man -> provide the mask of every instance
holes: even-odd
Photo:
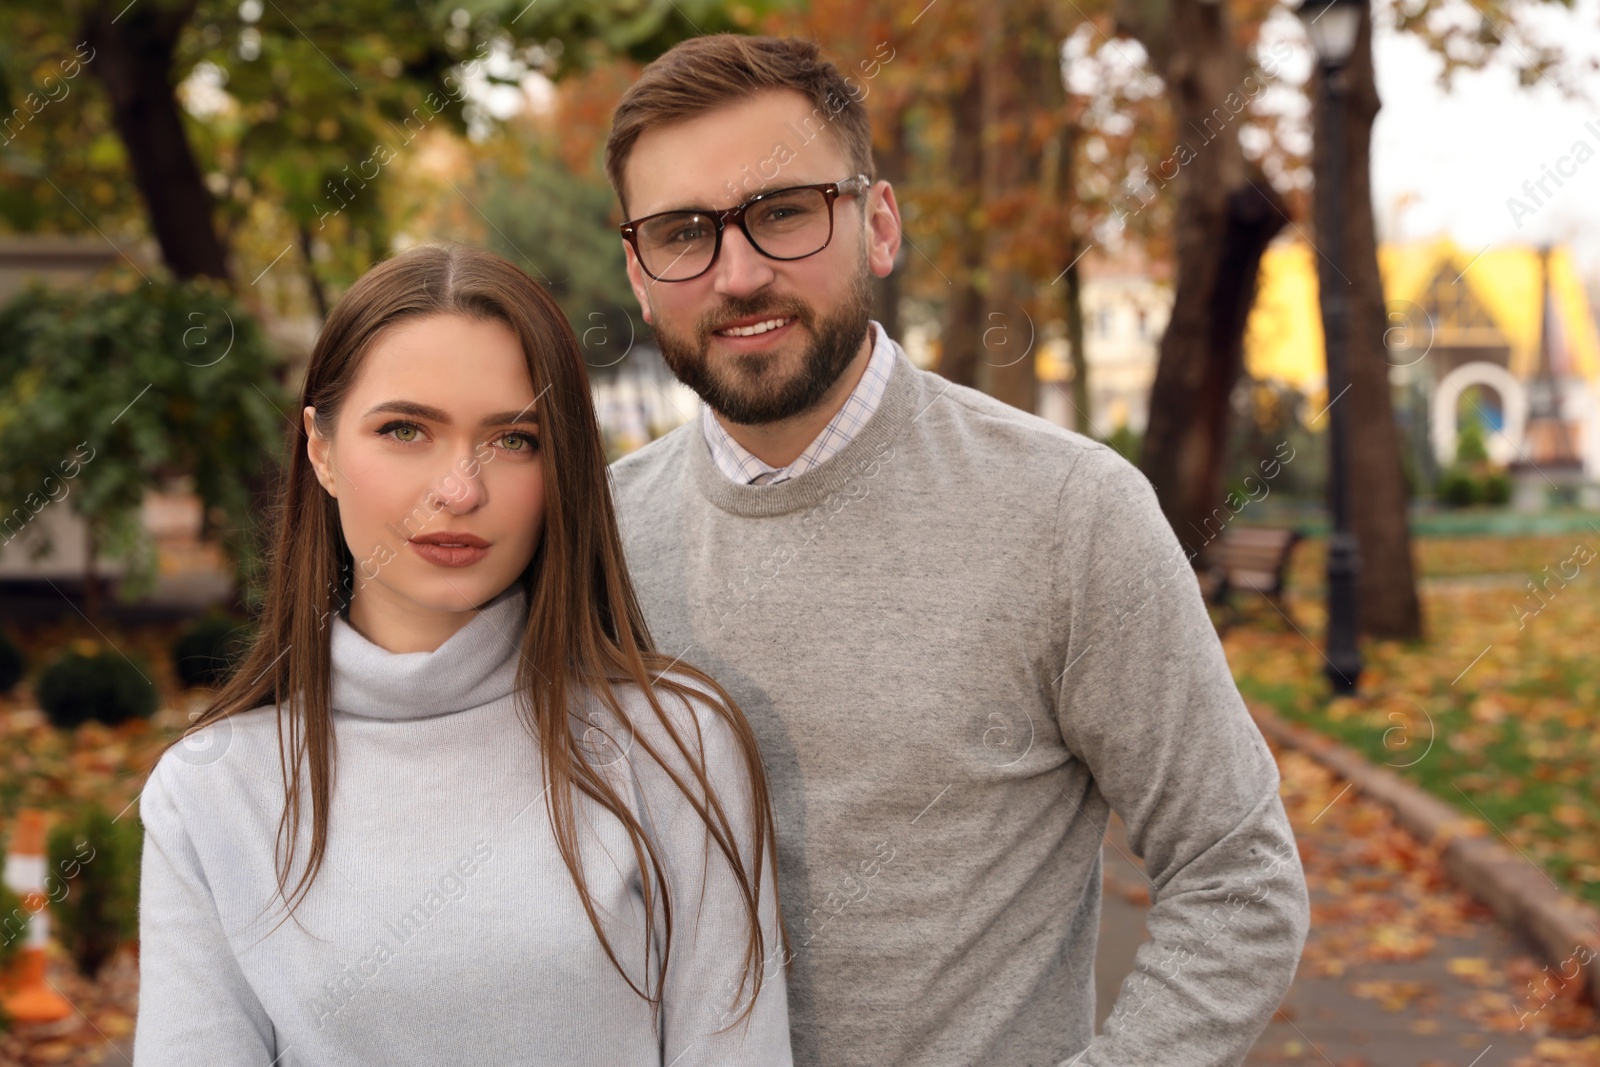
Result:
[[[900,242],[900,216],[890,184],[874,180],[862,79],[845,79],[805,41],[716,35],[687,41],[650,65],[617,106],[606,170],[621,202],[628,277],[671,369],[705,401],[699,418],[613,465],[616,499],[641,602],[659,647],[711,672],[748,713],[768,765],[779,836],[780,897],[792,939],[789,981],[795,1063],[816,1067],[1238,1064],[1291,981],[1308,925],[1307,891],[1269,752],[1240,700],[1186,559],[1143,476],[1108,448],[917,368],[869,315],[871,275],[888,275]],[[1093,967],[1101,898],[1101,835],[1114,808],[1151,877],[1150,936],[1101,1036],[1094,1036]]]

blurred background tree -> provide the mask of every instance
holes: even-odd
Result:
[[[203,504],[203,534],[217,538],[229,549],[240,597],[246,597],[261,566],[256,529],[265,517],[256,497],[257,487],[270,480],[284,442],[289,402],[271,373],[275,359],[253,319],[213,280],[146,282],[127,274],[117,288],[27,290],[0,310],[0,499],[26,501],[70,508],[86,522],[89,548],[85,560],[86,613],[95,619],[101,606],[95,559],[102,554],[127,564],[121,595],[130,599],[151,588],[156,560],[139,517],[146,493],[152,487],[190,486]]]
[[[598,369],[617,364],[631,348],[631,342],[649,335],[627,278],[613,218],[617,212],[611,188],[594,173],[575,172],[559,159],[548,139],[535,136],[523,151],[500,166],[480,166],[477,186],[483,191],[482,210],[487,225],[486,245],[541,280],[550,289],[576,331],[590,367]]]
[[[329,286],[341,289],[389,250],[394,228],[377,177],[402,151],[437,131],[483,136],[494,124],[493,114],[471,98],[470,86],[517,85],[532,70],[557,78],[618,56],[649,58],[690,34],[747,28],[765,8],[761,4],[671,3],[425,3],[398,5],[373,0],[279,3],[191,0],[96,0],[53,7],[3,0],[0,13],[10,31],[0,62],[0,84],[13,108],[39,86],[50,108],[5,145],[0,214],[16,229],[77,232],[145,219],[172,274],[249,281],[293,252],[316,310],[326,312]]]
[[[1171,267],[1175,300],[1160,352],[1139,459],[1179,535],[1222,497],[1242,380],[1241,337],[1265,243],[1307,216],[1309,141],[1295,108],[1252,98],[1236,115],[1229,101],[1261,65],[1264,26],[1287,10],[1273,0],[1095,0],[906,5],[880,0],[646,0],[479,0],[398,5],[322,0],[76,0],[54,8],[0,0],[10,33],[0,47],[0,89],[10,116],[0,146],[0,225],[21,232],[98,233],[122,248],[149,235],[172,275],[223,280],[263,323],[316,319],[372,263],[412,240],[454,237],[494,246],[552,286],[599,369],[647,332],[624,285],[616,211],[598,164],[611,107],[642,65],[684,37],[724,31],[794,33],[815,38],[860,86],[873,119],[880,173],[897,185],[907,233],[897,271],[877,284],[878,316],[896,336],[924,329],[941,373],[1032,411],[1038,402],[1037,347],[1051,330],[1065,336],[1073,426],[1102,439],[1118,429],[1093,410],[1084,340],[1081,267],[1086,254],[1131,252]],[[1354,479],[1376,488],[1357,502],[1355,519],[1365,545],[1364,622],[1375,634],[1412,635],[1421,628],[1404,520],[1409,490],[1383,374],[1381,308],[1366,272],[1353,379],[1366,426],[1351,457]],[[1562,55],[1523,36],[1506,0],[1485,1],[1477,29],[1450,18],[1444,0],[1424,0],[1379,14],[1445,58],[1444,76],[1512,54],[1525,84],[1565,81]],[[1364,173],[1375,95],[1351,112],[1352,173]],[[1358,96],[1371,88],[1370,25],[1357,52]],[[1371,219],[1365,179],[1351,184],[1350,217]],[[1358,227],[1352,252],[1365,263],[1369,228]]]

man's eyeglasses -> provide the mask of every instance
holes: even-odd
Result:
[[[737,224],[756,251],[776,260],[797,260],[817,253],[830,243],[833,230],[833,202],[842,195],[862,195],[871,186],[868,176],[859,174],[843,181],[784,188],[763,193],[723,211],[691,210],[664,212],[621,223],[619,230],[633,248],[645,272],[658,281],[688,281],[708,271],[719,254],[725,226]]]

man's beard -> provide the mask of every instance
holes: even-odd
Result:
[[[847,298],[834,314],[819,318],[809,305],[793,298],[779,298],[758,294],[747,298],[729,297],[713,313],[701,316],[696,325],[693,342],[657,327],[653,331],[665,361],[676,376],[726,421],[743,425],[765,424],[789,418],[815,407],[857,355],[868,328],[872,297],[867,266],[863,255]],[[768,318],[793,318],[812,336],[799,373],[788,379],[777,379],[776,354],[734,354],[727,358],[732,365],[713,369],[707,356],[713,329],[728,321],[759,315]]]

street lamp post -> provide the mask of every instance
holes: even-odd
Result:
[[[1346,68],[1356,42],[1366,0],[1305,0],[1298,10],[1317,55],[1320,70],[1321,122],[1317,135],[1323,139],[1322,165],[1316,176],[1316,233],[1322,248],[1319,267],[1330,419],[1329,502],[1333,520],[1327,555],[1328,610],[1325,654],[1327,675],[1336,694],[1353,694],[1363,666],[1357,641],[1357,600],[1356,581],[1360,566],[1358,544],[1349,522],[1346,406],[1339,403],[1350,384],[1349,349],[1351,326],[1344,237],[1343,184],[1346,83]]]

